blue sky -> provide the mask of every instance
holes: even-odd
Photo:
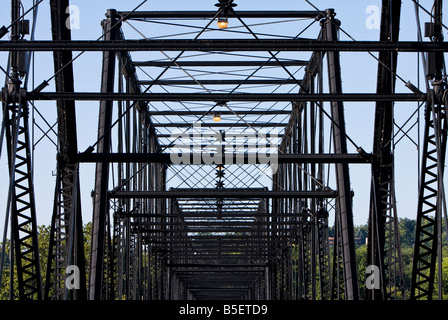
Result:
[[[418,155],[417,148],[408,138],[404,138],[396,145],[396,184],[398,213],[399,217],[415,218],[418,187]],[[44,139],[35,146],[35,181],[38,216],[38,224],[49,224],[52,209],[56,163],[55,147],[48,139]],[[380,30],[367,28],[366,21],[371,18],[372,12],[365,12],[369,6],[381,6],[381,1],[377,0],[360,1],[344,0],[337,1],[321,0],[311,0],[318,9],[334,8],[342,23],[341,27],[356,40],[378,40]],[[107,9],[112,8],[125,11],[130,11],[140,4],[142,0],[120,0],[98,1],[74,0],[70,3],[79,7],[79,29],[73,30],[73,39],[96,40],[102,33],[100,23]],[[377,62],[367,53],[341,53],[341,60],[344,92],[375,92],[376,82]],[[351,138],[368,152],[372,150],[373,122],[373,105],[368,103],[345,103],[347,131]],[[352,186],[355,193],[354,204],[354,220],[356,225],[366,224],[368,215],[370,188],[370,167],[366,165],[352,165],[350,169]],[[75,61],[75,90],[80,91],[98,91],[101,71],[101,53],[87,52]],[[77,104],[79,150],[83,151],[96,140],[98,103],[83,102]],[[314,10],[306,1],[277,0],[274,7],[272,1],[236,0],[238,10]],[[215,10],[213,0],[169,1],[148,1],[139,10]],[[89,221],[92,215],[90,192],[93,188],[93,175],[94,165],[84,164],[81,167],[81,178],[84,220]],[[423,88],[423,80],[418,81],[417,53],[399,54],[398,74],[403,78]],[[54,74],[52,56],[48,53],[40,53],[35,55],[34,76],[30,81],[30,86],[36,86]],[[401,40],[417,40],[413,1],[404,0],[401,30]],[[8,172],[6,162],[6,151],[4,147],[0,161],[0,179],[5,182],[0,185],[0,226],[3,226],[8,186]],[[51,39],[51,31],[48,4],[45,0],[39,9],[36,39],[41,40]],[[397,103],[395,117],[398,124],[404,123],[417,107],[416,103]],[[39,111],[52,125],[55,121],[55,103],[42,103],[35,104]],[[0,15],[0,25],[10,25],[9,10],[1,10]],[[0,52],[0,65],[6,69],[7,54]],[[403,83],[397,82],[397,92],[408,92]],[[417,141],[417,126],[409,132],[410,137]],[[432,1],[419,1],[425,8],[431,8]],[[427,13],[421,12],[422,23],[428,21]],[[38,114],[34,114],[37,122],[42,125],[42,120]],[[35,128],[35,141],[42,135]],[[29,7],[32,1],[23,1],[25,8]],[[139,36],[128,29],[126,35]],[[345,35],[341,33],[341,39],[348,40]],[[0,81],[4,82],[4,76],[0,73]],[[409,124],[415,123],[415,116]],[[272,29],[272,33],[282,31]],[[445,39],[447,34],[444,29]]]

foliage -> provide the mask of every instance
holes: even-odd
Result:
[[[406,218],[403,218],[399,219],[399,228],[401,245],[404,247],[413,247],[414,240],[415,234],[416,221]]]
[[[406,293],[406,298],[409,299],[411,286],[412,272],[412,266],[414,251],[414,242],[416,225],[416,221],[408,218],[399,218],[399,228],[401,251],[402,255],[403,269],[404,285]],[[358,246],[356,251],[357,255],[358,276],[360,285],[360,294],[363,298],[365,294],[365,286],[366,274],[365,272],[367,264],[367,246],[365,243],[364,245]],[[442,256],[444,257],[442,263],[442,291],[443,299],[448,299],[448,250],[446,246],[446,232],[443,233],[443,241],[444,247]],[[368,230],[366,225],[355,227],[355,236],[364,234],[363,232]],[[436,271],[435,289],[433,297],[436,299],[438,294],[437,281],[437,273]]]
[[[399,220],[399,230],[403,265],[404,279],[404,283],[406,291],[406,298],[410,298],[410,293],[412,269],[412,264],[414,252],[413,246],[414,240],[416,223],[413,219],[403,218]],[[357,243],[356,251],[360,292],[361,298],[365,297],[365,289],[367,258],[367,246],[364,242],[368,235],[368,225],[355,226],[355,237],[360,239],[361,241]],[[10,264],[9,255],[10,250],[9,241],[5,245],[5,255],[2,279],[2,285],[0,289],[0,300],[6,300],[10,299],[10,294],[13,295],[12,299],[17,299],[16,293],[17,291],[17,279],[13,276],[13,289],[10,293]],[[45,284],[46,269],[48,256],[50,232],[50,227],[46,226],[39,226],[39,247],[42,284]],[[446,232],[444,232],[443,237],[442,285],[441,287],[443,299],[448,299],[448,249],[446,245]],[[89,261],[91,246],[91,239],[92,225],[90,222],[84,225],[84,235],[85,253],[86,261]],[[329,236],[334,238],[334,227],[329,227]],[[435,285],[434,298],[437,299],[439,288]],[[89,263],[86,263],[86,270],[88,274]],[[436,284],[438,276],[436,271]],[[295,249],[292,253],[297,254]],[[334,248],[330,248],[332,252]]]
[[[13,277],[13,290],[10,290],[10,283],[11,281],[9,251],[10,253],[10,245],[9,241],[5,245],[5,255],[2,282],[0,290],[0,300],[10,300],[12,295],[12,300],[18,299],[17,295],[18,289],[18,282],[16,276]],[[38,229],[39,256],[42,286],[44,287],[45,283],[47,268],[47,263],[49,250],[50,234],[50,226],[39,226]],[[86,261],[88,261],[90,254],[90,241],[92,228],[91,223],[87,223],[83,229],[84,235],[85,253]],[[51,294],[51,289],[50,290],[50,296]]]

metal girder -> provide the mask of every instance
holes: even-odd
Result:
[[[214,282],[219,284],[219,283],[231,281],[232,283],[237,282],[245,282],[249,284],[254,280],[248,277],[254,274],[244,273],[246,274],[239,274],[237,273],[232,276],[236,277],[233,279],[229,279],[229,274],[225,273],[215,272],[210,274],[210,273],[204,273],[203,278],[198,278],[197,275],[178,274],[181,277],[186,280],[194,280],[193,282],[195,286],[199,285],[203,285],[203,282],[210,283]],[[211,279],[206,279],[209,275]]]
[[[166,199],[169,198],[173,199],[194,198],[229,198],[241,199],[280,198],[334,198],[337,196],[337,192],[333,191],[254,191],[242,189],[224,190],[223,191],[214,189],[204,190],[193,190],[195,189],[187,191],[110,191],[108,195],[109,199],[130,198],[162,198]]]
[[[129,153],[79,153],[76,160],[82,163],[114,162],[129,163],[163,163],[173,165],[173,155],[169,153],[147,153],[143,154]],[[279,163],[371,163],[372,159],[371,155],[367,154],[359,155],[361,154],[275,154],[275,160]],[[234,154],[233,155],[225,154],[222,159],[214,158],[216,163],[223,163],[224,165],[239,164],[251,164],[255,161],[258,164],[266,163],[254,154]],[[198,157],[199,154],[192,153],[189,157],[192,164],[207,164],[202,157]],[[196,158],[200,158],[200,163],[196,163]]]
[[[191,199],[186,199],[184,200],[178,200],[188,202],[187,204],[180,204],[181,210],[182,210],[182,214],[190,212],[194,212],[198,210],[207,210],[212,211],[217,209],[213,208],[217,203],[210,203],[206,204],[200,203],[195,203],[191,204]],[[233,202],[226,204],[225,210],[241,210],[241,212],[248,212],[247,210],[253,211],[257,210],[255,202],[259,201],[257,199],[250,199],[248,200],[254,202],[253,204],[244,203],[241,199],[237,202],[239,203]]]
[[[129,218],[144,218],[148,219],[157,218],[183,218],[187,219],[198,218],[198,219],[205,218],[214,218],[210,213],[215,212],[215,208],[211,208],[210,211],[203,211],[204,209],[189,211],[182,208],[182,213],[178,214],[160,213],[140,213],[136,214],[132,213],[124,213],[118,216],[122,219],[126,217]],[[296,213],[269,213],[259,212],[255,210],[251,211],[245,211],[238,207],[232,210],[236,211],[227,211],[223,212],[223,219],[239,219],[277,217],[290,218],[294,218],[298,216]]]
[[[86,41],[82,40],[64,41],[49,41],[45,40],[37,41],[22,41],[18,42],[6,41],[0,41],[0,51],[108,51],[113,50],[117,52],[122,51],[223,51],[231,52],[236,51],[318,51],[365,52],[394,51],[401,52],[444,52],[448,51],[448,43],[443,43],[421,42],[411,41],[389,42],[365,41],[330,41],[332,40],[321,41],[306,39],[290,39],[286,40],[272,39],[224,39],[191,40],[148,40]]]
[[[249,241],[274,241],[273,244],[276,241],[282,243],[282,238],[287,242],[292,240],[295,235],[293,234],[280,237],[278,234],[274,235],[252,234],[251,233],[244,235],[235,235],[230,233],[226,235],[226,238],[233,241],[234,240],[240,241],[244,240]],[[152,234],[148,234],[145,238],[147,242],[156,241],[164,241],[163,244],[169,243],[169,241],[179,239],[179,235],[175,234],[170,235],[162,234],[156,235]],[[223,239],[223,235],[195,235],[191,240],[206,240],[219,241],[219,239]],[[190,240],[189,237],[185,240]]]
[[[207,253],[201,254],[190,254],[189,252],[180,253],[176,253],[164,252],[164,257],[168,258],[177,259],[188,259],[192,255],[193,255],[195,259],[203,261],[219,259],[237,259],[241,261],[248,260],[252,260],[256,259],[263,260],[276,255],[273,253],[268,252],[261,254],[255,253],[251,253],[235,254],[235,252],[222,252],[224,253],[216,252],[212,252],[208,254]]]
[[[247,80],[231,79],[209,80],[166,80],[162,79],[157,81],[149,80],[143,80],[139,81],[139,85],[148,85],[152,86],[156,85],[161,86],[169,86],[192,85],[196,86],[211,85],[223,86],[228,85],[282,85],[296,85],[301,82],[296,81],[293,79],[277,79],[255,80]]]
[[[226,253],[239,253],[244,254],[246,253],[255,255],[260,254],[268,254],[274,249],[267,246],[262,247],[258,246],[242,246],[238,247],[238,244],[232,244],[229,246],[221,245],[219,242],[215,245],[203,245],[189,246],[189,245],[181,247],[182,246],[168,246],[166,251],[171,254],[188,254],[191,252],[195,252],[207,254]]]
[[[164,68],[169,67],[173,68],[184,67],[253,67],[270,67],[277,66],[275,67],[288,66],[303,66],[307,65],[308,61],[302,60],[290,60],[278,59],[280,60],[268,61],[257,61],[253,60],[241,61],[220,61],[222,60],[214,61],[176,61],[175,65],[171,62],[163,61],[133,61],[133,65],[137,67],[162,67]]]
[[[262,86],[271,85],[276,85],[274,86],[283,85],[296,85],[301,82],[299,82],[292,79],[283,79],[261,80],[240,80],[236,79],[222,80],[163,80],[151,81],[153,80],[142,80],[138,83],[142,85],[157,86],[216,86],[239,85],[264,85]]]
[[[243,245],[247,244],[247,237],[239,239],[233,239],[231,238],[227,240],[221,237],[218,241],[212,238],[208,239],[199,239],[192,237],[192,239],[180,239],[174,236],[170,240],[166,241],[159,240],[156,238],[150,239],[146,239],[147,243],[157,245],[178,245],[185,244],[187,240],[189,244],[210,245],[216,245],[218,242],[225,246],[234,246]],[[273,237],[269,239],[267,238],[256,238],[251,240],[255,246],[264,246],[282,244],[286,244],[291,240],[286,238],[280,239],[276,239]]]
[[[221,254],[217,253],[204,255],[194,255],[194,258],[189,258],[188,255],[170,255],[167,253],[163,255],[163,258],[167,260],[174,259],[196,259],[197,262],[210,262],[218,260],[224,261],[229,260],[245,262],[249,262],[252,260],[259,260],[263,261],[275,257],[275,254],[268,254],[260,256],[255,255],[251,254],[243,255],[238,255],[230,253],[228,254]]]
[[[293,220],[289,221],[239,221],[236,219],[213,219],[215,220],[203,221],[190,221],[169,222],[165,221],[157,222],[136,222],[137,226],[157,226],[178,227],[182,228],[171,229],[170,231],[176,230],[183,231],[180,229],[196,230],[200,231],[199,227],[208,227],[212,226],[221,227],[253,227],[253,228],[261,226],[295,226],[303,224],[302,222]]]
[[[240,264],[224,263],[220,264],[200,263],[180,263],[182,264],[176,263],[170,263],[166,265],[173,268],[219,268],[225,270],[225,268],[265,268],[266,264],[255,263],[245,264]],[[194,270],[196,269],[191,269]]]
[[[212,128],[221,127],[225,128],[240,127],[248,127],[252,128],[253,127],[257,128],[261,127],[265,128],[266,127],[284,127],[288,123],[266,122],[267,123],[261,122],[253,122],[249,123],[245,122],[212,122],[208,123],[202,123],[201,125],[204,127],[214,127]],[[162,127],[167,128],[176,128],[193,127],[193,124],[184,122],[179,123],[173,122],[167,123],[155,123],[154,126],[158,128]],[[192,147],[196,147],[193,144]],[[176,147],[175,145],[172,147]],[[212,147],[214,146],[209,146]]]
[[[199,233],[197,234],[206,233],[211,233],[215,232],[220,233],[230,233],[226,237],[233,233],[248,233],[253,236],[259,234],[262,238],[266,232],[273,232],[277,234],[277,236],[281,234],[283,236],[287,234],[291,233],[291,238],[293,238],[295,234],[296,230],[293,228],[289,229],[285,228],[274,228],[268,231],[266,230],[253,228],[235,227],[227,227],[229,228],[222,227],[218,228],[217,228],[179,229],[152,229],[146,228],[134,229],[132,233],[155,234],[172,234]],[[247,234],[246,237],[250,238]],[[156,235],[157,238],[160,235]],[[183,237],[188,239],[189,235],[188,237]]]
[[[248,137],[248,133],[240,132],[231,132],[229,135],[233,138],[246,138]],[[271,137],[270,133],[263,134],[255,132],[252,134],[251,132],[250,136],[252,137],[261,139],[261,138],[265,139]],[[163,139],[172,138],[174,134],[170,133],[157,133],[157,138],[159,139]],[[181,136],[186,138],[190,138],[190,139],[196,136],[196,135],[190,132],[184,132],[186,133],[181,135]],[[278,134],[277,133],[273,134],[272,133],[272,137],[281,138],[284,137],[282,133]],[[223,132],[224,138],[227,132]],[[236,113],[238,114],[237,110]]]
[[[233,257],[237,256],[240,260],[247,259],[263,260],[275,256],[280,252],[277,250],[273,249],[259,252],[255,249],[252,251],[239,251],[238,249],[226,248],[217,248],[213,249],[209,248],[198,248],[198,251],[189,250],[174,252],[167,251],[163,253],[166,256],[173,259],[178,259],[185,258],[189,256],[195,256],[195,258],[204,259],[213,259],[214,257],[218,257],[218,259],[225,258]]]
[[[225,226],[213,228],[209,227],[198,227],[171,229],[164,229],[160,228],[156,229],[142,228],[138,229],[136,226],[132,231],[134,233],[138,233],[153,234],[155,240],[159,236],[161,236],[179,233],[183,234],[188,233],[194,233],[199,235],[184,236],[184,239],[195,239],[206,232],[226,232],[230,233],[226,236],[230,236],[234,233],[238,234],[238,233],[242,232],[249,233],[249,235],[256,236],[260,235],[260,238],[271,239],[276,238],[273,236],[265,236],[264,233],[273,232],[277,234],[281,234],[282,233],[286,234],[292,232],[290,237],[294,237],[294,232],[298,229],[295,227],[288,228],[289,226],[306,225],[305,223],[286,223],[284,224],[272,224],[273,228],[268,230],[264,230],[260,228],[245,227],[237,225],[238,226]],[[231,236],[229,239],[235,240]]]
[[[216,15],[216,11],[196,11],[137,11],[133,12],[123,11],[117,12],[124,20],[131,19],[201,19],[212,18]],[[318,17],[322,14],[318,11],[298,11],[294,10],[282,11],[269,11],[262,10],[258,11],[237,11],[239,18],[294,18],[301,19],[308,18],[312,19]],[[233,18],[234,16],[232,12],[228,12],[228,18]]]
[[[291,114],[291,110],[262,110],[256,109],[254,110],[222,110],[218,112],[222,115],[236,115],[234,114],[241,115],[287,115]],[[207,111],[194,111],[178,110],[174,111],[170,110],[164,110],[162,111],[149,111],[146,113],[150,116],[198,116],[206,114],[212,115],[214,113]],[[160,135],[157,136],[160,137]]]
[[[220,270],[219,266],[218,268],[198,269],[183,269],[177,268],[172,271],[175,273],[185,275],[197,273],[217,273],[221,272],[226,273],[241,273],[246,274],[250,273],[255,274],[259,274],[260,272],[264,272],[264,269],[259,268],[259,269],[254,268],[252,267],[249,269],[226,269]]]
[[[352,93],[344,93],[310,94],[305,93],[295,94],[279,94],[235,93],[229,94],[207,93],[107,93],[103,92],[99,93],[87,92],[66,93],[48,92],[31,92],[26,94],[28,99],[37,101],[56,100],[101,101],[169,101],[173,102],[186,101],[239,101],[262,102],[312,102],[335,101],[358,102],[392,101],[401,102],[408,102],[425,101],[427,97],[422,97],[415,94],[400,93],[392,94]]]

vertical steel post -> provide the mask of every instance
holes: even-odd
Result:
[[[58,116],[58,158],[57,185],[56,190],[60,190],[55,194],[55,209],[53,213],[52,224],[50,235],[50,245],[47,264],[47,275],[45,291],[45,298],[49,299],[49,288],[51,284],[56,288],[55,293],[59,291],[59,294],[54,295],[52,299],[86,299],[87,295],[83,232],[78,165],[74,160],[77,153],[77,138],[75,105],[74,101],[58,100],[57,104]],[[72,59],[72,51],[54,51],[54,58],[56,92],[74,92],[74,85]],[[66,11],[69,5],[69,0],[58,1],[50,0],[52,34],[53,40],[71,40],[71,30],[65,25],[69,15]],[[80,274],[80,288],[71,290],[69,295],[61,295],[60,284],[55,281],[61,277],[65,277],[65,270],[67,266],[72,264],[77,266]],[[59,255],[63,250],[67,255]],[[55,275],[56,279],[52,280]]]
[[[394,105],[393,101],[377,102],[375,112],[375,124],[373,146],[373,151],[375,158],[372,168],[371,202],[370,207],[368,243],[368,253],[367,266],[373,265],[378,267],[380,271],[381,283],[380,288],[366,288],[366,299],[373,300],[389,299],[389,291],[397,289],[390,286],[394,281],[400,277],[401,272],[395,272],[399,267],[401,259],[399,244],[394,237],[396,232],[395,227],[395,206],[393,192],[394,179],[393,174],[394,161],[393,154],[393,137]],[[400,23],[401,1],[383,0],[380,36],[380,41],[398,41]],[[397,53],[384,51],[379,53],[377,88],[377,94],[391,94],[395,92],[395,74],[397,66]],[[399,281],[403,285],[403,278]]]
[[[109,182],[109,163],[104,162],[96,164],[93,217],[92,222],[92,242],[90,268],[89,295],[89,300],[98,300],[102,298],[104,267],[104,260],[106,236],[106,216],[109,212],[107,195]],[[98,135],[99,139],[97,149],[99,153],[109,153],[111,144],[111,133],[113,101],[101,101],[100,105]],[[114,92],[115,62],[115,51],[105,51],[103,54],[103,61],[102,82],[101,93]],[[118,28],[116,14],[116,10],[108,10],[107,15],[107,19],[103,20],[104,40],[115,40]]]
[[[341,231],[340,216],[338,212],[339,208],[336,208],[335,216],[334,231],[334,239],[333,262],[332,272],[331,289],[331,300],[340,300],[344,299],[344,292],[345,288],[344,283],[344,279],[342,257],[342,248]]]
[[[351,300],[355,300],[359,299],[357,272],[355,249],[353,219],[352,202],[350,185],[349,168],[347,163],[339,163],[335,165],[338,195],[336,200],[339,211],[342,235],[343,258],[345,283],[346,299]],[[333,101],[331,104],[331,114],[333,121],[334,152],[337,154],[347,154],[347,143],[345,129],[345,125],[343,103],[339,101]],[[342,94],[342,86],[339,55],[339,51],[328,51],[327,58],[329,78],[329,87],[330,93],[337,94]],[[323,28],[324,40],[329,41],[338,41],[338,29],[340,22],[334,18],[335,14],[334,9],[326,9],[327,18],[322,21]]]

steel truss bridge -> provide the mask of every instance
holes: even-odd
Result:
[[[448,103],[444,55],[448,48],[443,39],[442,0],[435,0],[431,9],[411,1],[428,19],[419,41],[399,41],[402,1],[382,0],[379,41],[340,41],[343,29],[333,9],[321,10],[308,1],[313,11],[238,11],[237,1],[223,0],[205,11],[141,11],[141,6],[125,12],[105,8],[106,17],[101,23],[103,33],[99,39],[74,40],[67,25],[69,0],[50,0],[52,40],[34,40],[35,14],[42,0],[27,8],[25,1],[11,0],[11,22],[0,28],[0,51],[9,53],[2,93],[3,121],[1,130],[2,157],[8,158],[9,183],[3,243],[9,242],[9,252],[2,246],[2,283],[17,281],[16,291],[11,289],[10,299],[95,300],[182,300],[186,299],[341,300],[360,300],[360,284],[356,260],[350,165],[358,164],[372,167],[367,266],[374,266],[375,285],[365,287],[365,299],[437,299],[433,289],[441,285],[440,269],[442,256],[442,225],[446,216],[443,180],[447,134],[446,110]],[[394,189],[394,104],[403,101],[420,103],[425,111],[415,243],[410,295],[406,297]],[[48,256],[40,259],[30,126],[30,106],[52,100],[57,110],[57,166],[52,215]],[[370,53],[377,62],[377,86],[369,93],[343,93],[340,52]],[[373,153],[368,153],[346,133],[344,106],[346,102],[374,102]],[[424,93],[411,82],[406,82],[408,93],[396,93],[398,57],[401,52],[422,52],[428,85]],[[91,51],[102,53],[101,87],[84,93],[75,90],[74,61]],[[84,134],[77,123],[76,104],[87,100],[99,103],[96,140],[86,151],[78,148],[78,135]],[[92,238],[84,239],[81,200],[80,165],[87,163],[96,164],[92,197]],[[54,60],[52,77],[30,88],[30,56],[36,52],[51,52]],[[256,30],[265,18],[274,23],[297,20],[306,23],[301,30],[288,24],[281,29],[286,35],[265,34]],[[161,28],[181,27],[185,32],[176,37],[149,34],[147,26],[155,24]],[[312,37],[303,37],[310,25],[320,26]],[[66,278],[74,271],[76,285],[70,288]],[[134,32],[135,39],[126,38],[124,25]],[[330,244],[328,227],[334,222],[335,233]],[[9,257],[10,277],[5,276],[5,257]],[[86,255],[85,241],[90,244],[90,255]]]

